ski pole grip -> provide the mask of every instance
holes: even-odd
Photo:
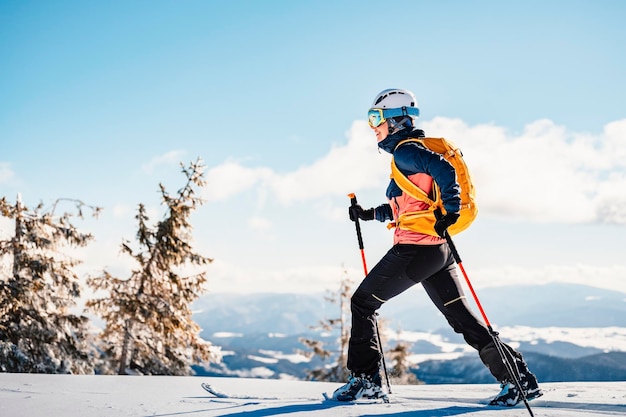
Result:
[[[350,193],[351,194],[348,194],[349,199],[350,197],[351,207],[353,207],[357,205],[357,201],[356,196],[354,193]]]

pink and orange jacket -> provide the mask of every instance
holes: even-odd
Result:
[[[446,212],[460,212],[460,189],[456,179],[454,167],[441,156],[414,142],[406,143],[399,147],[399,143],[408,138],[424,137],[424,132],[418,129],[410,131],[401,131],[393,135],[390,135],[378,144],[380,148],[392,154],[399,170],[421,189],[428,193],[432,191],[434,180],[440,188],[442,201]],[[386,191],[390,209],[377,209],[376,218],[381,221],[392,220],[397,220],[401,214],[425,210],[429,205],[410,196],[403,192],[393,179],[391,179]],[[394,232],[394,244],[412,244],[431,245],[446,242],[442,238],[410,230],[396,228]]]

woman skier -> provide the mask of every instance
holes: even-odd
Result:
[[[425,137],[424,131],[414,127],[419,111],[414,93],[401,89],[387,89],[377,95],[368,113],[368,121],[376,136],[379,148],[392,154],[397,167],[413,184],[432,196],[434,182],[438,185],[445,214],[440,213],[434,221],[434,230],[412,230],[396,227],[393,246],[365,277],[351,298],[352,323],[347,362],[347,367],[351,373],[348,382],[334,392],[333,399],[340,401],[351,401],[361,398],[384,398],[379,368],[382,353],[376,335],[376,312],[382,304],[420,282],[431,300],[444,316],[455,332],[460,333],[468,344],[478,351],[479,357],[496,379],[501,382],[501,391],[489,404],[512,407],[522,400],[522,396],[508,372],[496,345],[487,328],[472,312],[464,296],[457,274],[454,258],[444,237],[447,229],[458,220],[460,208],[459,188],[454,167],[440,155],[415,142],[400,144],[404,139]],[[349,216],[352,221],[360,220],[397,221],[401,215],[426,209],[427,204],[408,195],[391,179],[386,191],[388,203],[366,210],[357,204],[349,208]],[[525,399],[529,400],[542,395],[535,376],[530,372],[521,354],[502,342],[502,349],[516,368]]]

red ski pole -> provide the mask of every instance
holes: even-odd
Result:
[[[376,333],[381,355],[381,360],[386,382],[388,393],[391,394],[391,389],[382,346],[382,342],[380,334],[376,317],[378,313],[375,313],[374,317],[374,321]],[[364,272],[364,275],[367,276],[368,272],[364,251],[364,247],[360,225],[358,217],[355,214],[354,219],[359,247],[361,255]],[[349,196],[351,203],[351,207],[355,207],[357,204],[356,194],[352,193],[347,195]]]
[[[447,229],[445,232],[445,238],[452,252],[454,258],[465,279],[467,285],[478,307],[486,325],[494,343],[509,374],[509,375],[514,382],[531,417],[534,417],[533,411],[530,407],[529,403],[523,390],[519,379],[518,372],[515,372],[514,364],[511,364],[509,358],[506,354],[502,343],[498,335],[498,332],[494,331],[475,292],[463,265],[459,254]]]

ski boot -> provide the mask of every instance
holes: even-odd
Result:
[[[506,406],[511,407],[516,405],[523,399],[515,383],[507,381],[501,383],[501,392],[488,404],[496,406]],[[526,370],[526,372],[520,374],[520,385],[523,391],[525,398],[529,401],[544,394],[539,387],[536,377],[530,371]]]
[[[346,402],[353,401],[364,398],[365,399],[381,399],[385,400],[387,397],[382,388],[381,378],[379,374],[376,374],[371,376],[362,375],[360,376],[350,375],[348,382],[333,393],[332,399],[336,401],[344,401]]]

